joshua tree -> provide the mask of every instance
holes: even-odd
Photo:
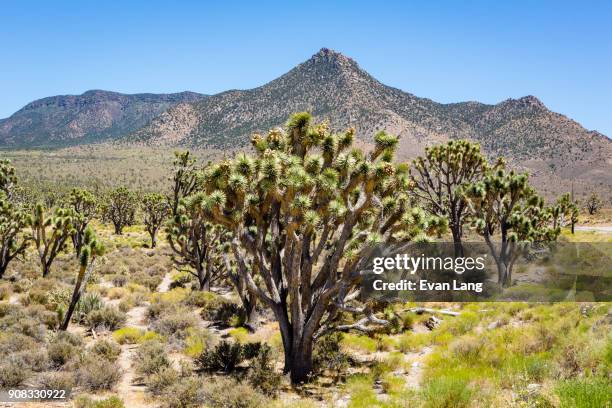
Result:
[[[98,209],[98,204],[95,196],[87,190],[75,188],[70,193],[68,197],[68,207],[74,211],[75,215],[73,220],[74,232],[72,235],[72,240],[76,255],[78,257],[84,242],[84,237],[85,231],[92,219],[96,216]]]
[[[0,193],[4,193],[4,195],[8,200],[12,200],[15,187],[17,183],[16,171],[9,160],[0,160]]]
[[[132,225],[135,220],[135,215],[137,207],[137,200],[135,194],[124,187],[118,187],[118,188],[110,192],[103,206],[103,218],[113,223],[115,234],[121,235],[124,227]]]
[[[30,241],[30,237],[24,233],[24,229],[30,224],[29,216],[23,211],[15,207],[1,191],[0,193],[0,278],[2,278],[6,270],[9,263],[14,259],[24,253]]]
[[[528,182],[528,174],[517,174],[513,171],[506,172],[502,167],[494,171],[490,171],[482,180],[467,187],[466,191],[472,216],[475,218],[474,226],[476,231],[483,236],[497,265],[498,273],[498,281],[501,286],[509,286],[512,281],[512,270],[515,262],[520,254],[519,248],[521,244],[528,242],[543,242],[555,240],[560,232],[560,227],[551,227],[550,223],[551,219],[549,210],[544,208],[542,198],[538,196]],[[493,241],[499,233],[500,242],[496,245]]]
[[[593,215],[597,213],[600,209],[603,203],[599,196],[596,192],[592,192],[585,202],[585,206],[589,214],[589,215]]]
[[[86,286],[86,284],[93,270],[96,257],[103,255],[104,249],[103,245],[96,239],[95,233],[91,227],[89,227],[84,231],[82,247],[79,256],[79,271],[69,306],[60,329],[64,331],[67,330],[72,316],[83,292]]]
[[[240,153],[233,161],[223,161],[206,169],[206,194],[198,198],[207,215],[232,232],[232,250],[237,268],[250,292],[271,309],[279,323],[285,354],[285,371],[289,373],[294,384],[307,380],[312,369],[312,352],[315,339],[333,330],[370,330],[368,323],[383,324],[388,322],[376,317],[370,308],[349,305],[357,298],[361,274],[374,243],[424,238],[424,231],[432,232],[445,225],[443,219],[425,218],[421,212],[410,210],[407,191],[410,183],[406,164],[392,164],[393,155],[398,139],[383,132],[376,134],[374,150],[368,154],[352,147],[354,131],[350,130],[340,134],[331,134],[325,124],[312,125],[309,113],[298,113],[289,120],[286,132],[280,129],[271,130],[266,137],[255,135],[251,139],[257,153],[255,158]],[[339,325],[342,310],[366,315],[353,324]]]
[[[170,209],[166,199],[163,195],[156,193],[149,193],[144,195],[141,204],[144,217],[144,224],[151,238],[151,248],[156,247],[157,242],[156,240],[157,232],[168,215]]]
[[[578,220],[579,210],[578,204],[576,202],[572,202],[570,193],[565,193],[557,201],[554,206],[550,208],[553,222],[553,228],[560,227],[571,226],[571,233],[574,234],[574,229],[575,225]]]
[[[39,203],[35,207],[31,221],[31,227],[33,240],[36,246],[41,264],[43,278],[49,274],[51,266],[56,257],[65,247],[66,241],[75,233],[74,224],[75,212],[71,209],[57,208],[52,216],[46,217],[43,205]]]
[[[190,267],[186,270],[198,279],[200,290],[209,290],[212,280],[218,276],[223,265],[222,254],[218,247],[224,229],[208,222],[206,215],[206,197],[202,192],[197,194],[181,199],[176,214],[168,225],[167,233],[169,243],[174,253],[173,260],[178,267]]]
[[[196,160],[188,150],[184,152],[174,152],[175,158],[173,165],[174,170],[172,179],[173,185],[172,187],[171,208],[173,216],[177,214],[178,206],[181,199],[190,195],[195,192],[199,182],[201,173],[199,171],[196,166]]]
[[[427,148],[424,157],[417,157],[413,162],[410,172],[413,185],[413,193],[431,214],[447,218],[455,246],[455,256],[460,256],[464,253],[461,243],[467,210],[467,205],[462,190],[467,184],[473,183],[480,179],[488,169],[487,161],[480,149],[480,145],[464,140],[459,140]]]

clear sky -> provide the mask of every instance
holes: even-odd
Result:
[[[251,88],[268,82],[308,58],[322,47],[332,48],[353,58],[367,71],[384,83],[439,102],[474,100],[490,103],[532,94],[541,99],[550,109],[567,115],[588,127],[612,135],[612,2],[514,1],[413,1],[243,1],[192,2],[164,1],[74,1],[9,1],[0,4],[0,117],[6,117],[32,100],[56,94],[78,94],[90,89],[104,89],[128,93],[194,91],[210,94],[233,88]]]

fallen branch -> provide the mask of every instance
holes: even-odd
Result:
[[[454,316],[458,316],[461,314],[458,312],[442,309],[434,309],[421,307],[417,307],[409,310],[411,312],[413,312],[417,314],[429,313],[434,314],[438,314]]]

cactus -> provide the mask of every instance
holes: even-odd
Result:
[[[131,225],[135,222],[135,218],[137,206],[137,202],[136,195],[124,187],[119,187],[109,193],[104,202],[102,208],[103,220],[113,223],[115,234],[122,236],[123,228]]]
[[[529,184],[527,174],[518,174],[513,171],[508,172],[502,167],[489,171],[481,180],[466,187],[465,192],[471,214],[474,219],[473,226],[477,233],[483,236],[497,265],[498,273],[498,284],[505,287],[511,285],[513,267],[520,254],[520,249],[523,243],[555,241],[560,232],[560,227],[553,222],[551,210],[544,207],[544,201]],[[499,234],[500,243],[496,245],[492,240]]]
[[[375,243],[427,239],[427,234],[444,230],[446,221],[437,217],[427,217],[421,212],[411,209],[408,193],[410,183],[407,165],[392,163],[398,138],[381,131],[375,135],[373,152],[367,153],[353,147],[354,129],[337,134],[331,133],[326,123],[313,124],[309,113],[293,114],[285,129],[272,129],[266,136],[254,135],[251,140],[257,155],[238,154],[233,160],[224,160],[205,169],[204,192],[199,198],[206,217],[232,232],[231,245],[237,268],[250,292],[273,312],[279,324],[285,352],[285,371],[289,372],[293,383],[306,382],[312,369],[312,349],[314,340],[327,332],[339,329],[369,330],[369,324],[386,324],[384,320],[377,318],[369,308],[349,305],[358,297],[358,284],[363,264]],[[342,310],[366,314],[364,318],[351,325],[336,326]]]
[[[463,252],[462,242],[463,228],[467,214],[467,206],[461,189],[466,185],[480,180],[489,167],[486,159],[480,149],[480,145],[464,140],[458,140],[427,148],[424,157],[417,157],[414,161],[410,170],[411,178],[414,187],[413,193],[431,214],[447,217],[453,238],[456,256],[462,256]]]
[[[72,240],[77,258],[81,252],[84,241],[84,237],[85,231],[92,219],[96,216],[98,209],[98,204],[95,196],[87,190],[83,189],[73,188],[68,197],[68,207],[74,211],[75,215],[73,220],[74,232],[72,235]]]
[[[72,316],[84,290],[87,282],[93,270],[96,258],[104,254],[104,247],[97,239],[94,231],[91,227],[87,227],[83,235],[83,244],[79,256],[79,271],[71,299],[68,309],[63,317],[63,322],[60,327],[60,330],[67,330]]]
[[[144,222],[146,229],[150,236],[151,240],[151,248],[155,248],[157,243],[156,240],[157,232],[168,215],[170,209],[166,199],[163,195],[156,193],[149,193],[144,195],[141,204],[144,217]]]
[[[65,208],[57,208],[52,216],[46,216],[44,206],[38,202],[33,211],[33,215],[31,219],[31,228],[33,240],[36,246],[41,265],[42,274],[45,278],[49,273],[53,262],[59,253],[63,250],[68,239],[75,233],[74,222],[76,215],[73,209]]]

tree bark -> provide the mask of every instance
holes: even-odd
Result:
[[[249,331],[254,332],[256,331],[258,324],[258,319],[256,307],[256,299],[252,296],[246,295],[241,297],[242,302],[244,309],[244,325]]]

